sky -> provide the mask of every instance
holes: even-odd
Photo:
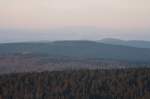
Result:
[[[87,39],[91,40],[105,38],[111,38],[109,37],[124,39],[131,39],[150,40],[150,0],[0,0],[0,42],[23,41],[49,40],[82,39]]]

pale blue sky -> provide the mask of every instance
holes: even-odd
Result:
[[[146,40],[150,41],[150,35],[149,30],[139,30],[141,29],[133,30],[117,30],[107,29],[103,29],[92,27],[74,27],[70,28],[61,28],[57,29],[41,30],[36,30],[18,29],[4,29],[6,30],[0,29],[0,41],[1,43],[10,42],[30,41],[41,41],[45,40],[49,41],[60,40],[99,40],[103,38],[116,38],[126,40]]]

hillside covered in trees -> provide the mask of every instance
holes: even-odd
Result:
[[[50,72],[32,73],[24,73],[8,74],[4,74],[0,76],[0,99],[150,99],[150,69],[142,68],[144,69],[126,69],[104,70],[85,70],[63,71],[54,71]]]
[[[58,41],[54,42],[16,43],[0,44],[0,99],[150,99],[150,48],[138,48],[129,46],[119,45],[115,45],[107,44],[91,41]]]
[[[88,69],[92,70],[99,69],[117,69],[134,68],[143,68],[150,67],[150,63],[148,62],[140,62],[124,61],[110,60],[94,58],[82,58],[64,57],[52,57],[48,55],[34,54],[15,54],[11,55],[0,55],[0,74],[14,73],[29,72],[36,72],[51,71],[55,71],[72,70],[81,70]]]
[[[79,40],[75,41],[71,40],[73,41],[64,41],[46,42],[38,42],[18,43],[14,43],[0,44],[0,55],[7,54],[7,55],[19,53],[20,54],[24,54],[28,53],[33,54],[37,54],[48,55],[52,57],[63,57],[80,58],[99,58],[108,60],[112,59],[115,60],[138,61],[144,61],[149,62],[150,60],[150,49],[146,48],[138,48],[129,46],[119,45],[106,44],[98,42],[92,41]]]

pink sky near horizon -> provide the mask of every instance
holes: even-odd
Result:
[[[150,5],[149,7],[150,1],[148,0],[0,0],[0,27],[29,28],[41,28],[43,29],[51,27],[78,26],[93,26],[103,28],[112,28],[110,29],[117,28],[121,28],[125,29],[132,28],[149,28],[150,24]]]
[[[135,33],[137,35],[139,39],[150,38],[150,4],[150,0],[0,0],[0,29],[18,29],[29,30],[27,29],[36,30],[48,30],[53,28],[56,29],[75,27],[74,29],[77,27],[84,27],[97,28],[93,34],[89,32],[88,33],[84,33],[83,36],[88,38],[93,37],[93,39],[101,35],[105,37],[110,36],[109,33],[113,37],[123,37],[130,38],[130,33],[133,37],[131,38],[135,38],[137,37],[134,37]],[[76,30],[72,30],[77,34],[64,34],[64,38],[68,36],[71,37],[70,35],[78,35],[77,38],[82,38],[79,32],[81,31],[76,32]],[[108,31],[110,32],[108,33],[102,33],[100,29],[116,30],[121,32]],[[0,34],[0,39],[2,38],[6,38],[7,34],[4,35],[1,31]],[[15,39],[20,39],[22,35],[26,35],[23,33],[13,34],[16,35],[20,34],[20,38],[15,38],[15,36],[12,38]],[[53,33],[50,32],[48,35],[53,37]],[[134,32],[136,31],[140,30],[139,31],[141,32]],[[26,39],[29,36],[25,36]],[[62,35],[63,33],[65,31],[62,31]],[[129,32],[124,32],[124,31],[128,31]],[[138,33],[142,33],[143,34],[138,34]],[[39,33],[39,35],[43,35],[41,34]],[[10,39],[11,41],[11,37],[9,37]]]

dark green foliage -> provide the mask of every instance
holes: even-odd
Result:
[[[62,71],[35,73],[29,73],[13,74],[1,75],[0,78],[0,99],[150,99],[150,69],[122,69],[118,70],[91,70],[69,71]]]

